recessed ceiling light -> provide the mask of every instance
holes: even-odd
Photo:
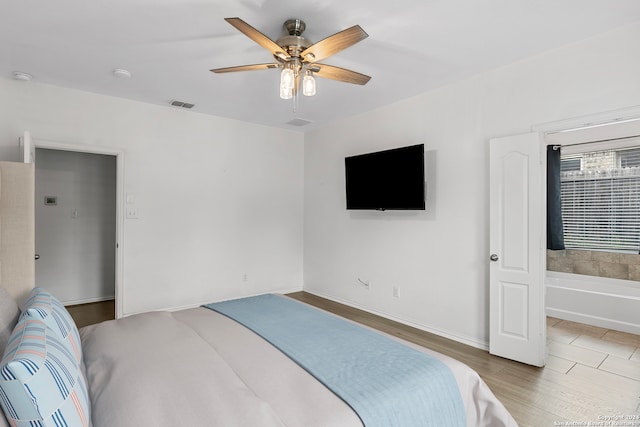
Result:
[[[13,72],[13,78],[17,80],[24,81],[30,81],[33,77],[33,76],[27,73],[18,71],[14,71],[16,72]]]
[[[128,70],[122,69],[114,69],[113,72],[114,76],[120,78],[131,78],[131,74]]]

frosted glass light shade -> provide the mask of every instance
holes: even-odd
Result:
[[[287,88],[282,85],[280,85],[280,97],[283,99],[291,99],[293,96],[293,88]]]
[[[286,88],[293,88],[294,84],[294,80],[295,78],[294,71],[290,68],[286,68],[286,67],[282,70],[281,74],[281,78],[280,85]]]
[[[295,75],[294,71],[290,68],[285,67],[281,72],[280,87],[280,97],[283,99],[288,99],[292,98],[293,94],[293,90],[295,85]]]
[[[316,93],[316,85],[315,78],[310,74],[312,73],[308,73],[304,76],[303,81],[303,95],[308,96],[314,96]]]

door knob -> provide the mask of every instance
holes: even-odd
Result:
[[[40,255],[39,254],[35,254],[35,260],[36,260],[40,259]]]
[[[490,260],[494,262],[497,261],[498,261],[499,258],[497,254],[491,254],[490,256]]]

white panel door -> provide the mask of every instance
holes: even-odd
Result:
[[[546,320],[544,310],[545,229],[546,225],[545,207],[546,203],[543,175],[545,171],[539,134],[533,133],[494,139],[490,141],[490,343],[490,353],[495,355],[537,366],[544,366],[546,357]]]
[[[34,165],[15,162],[0,162],[0,284],[21,304],[34,286],[35,274],[34,191]]]

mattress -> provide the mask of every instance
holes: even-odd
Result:
[[[273,346],[243,326],[219,313],[201,307],[173,312],[151,312],[89,326],[80,330],[85,369],[91,402],[93,427],[154,425],[160,427],[193,426],[362,426],[361,420],[351,407]],[[464,403],[468,427],[516,426],[515,421],[474,370],[453,359],[416,345],[391,337],[442,361],[453,373]]]

